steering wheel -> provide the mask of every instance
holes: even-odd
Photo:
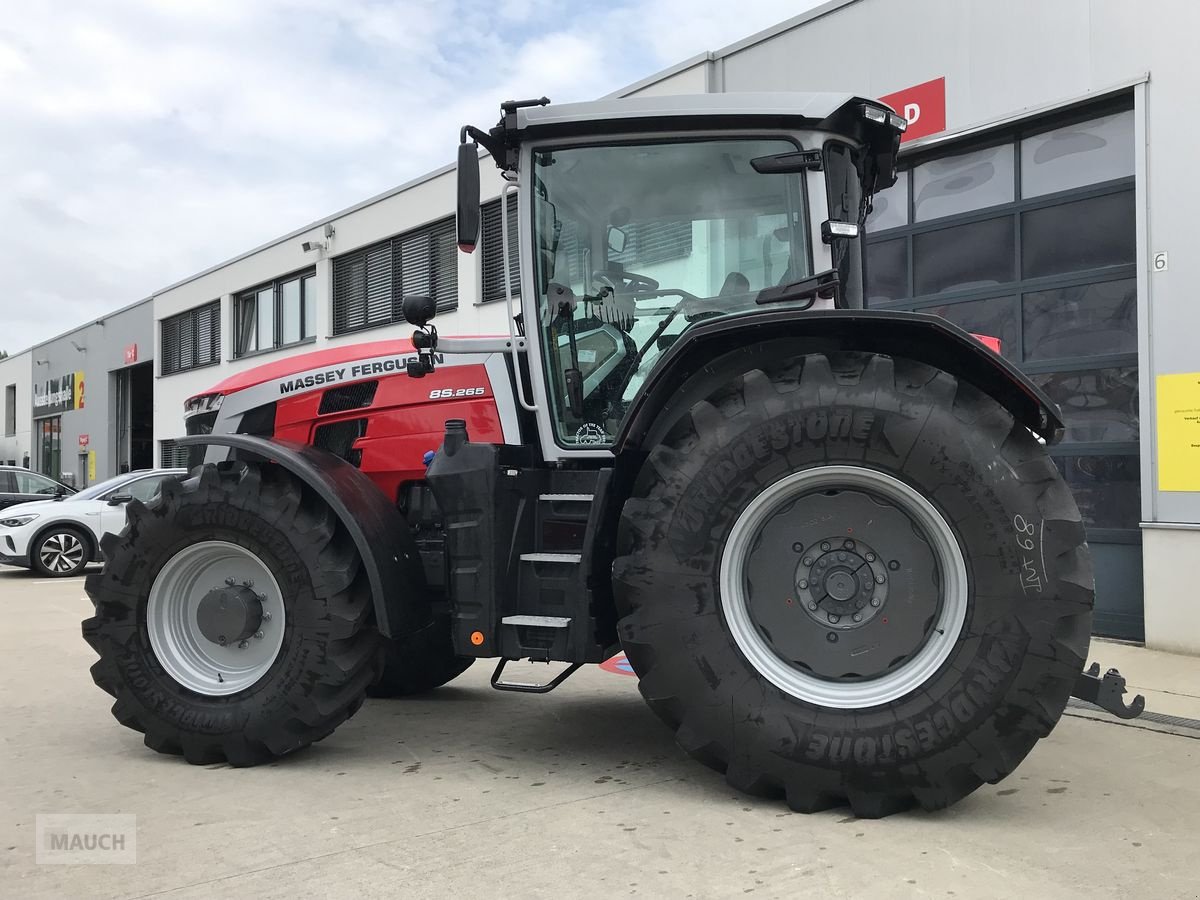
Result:
[[[619,273],[615,273],[620,280],[620,285],[613,281],[612,274],[604,271],[594,271],[591,276],[595,282],[623,293],[651,291],[657,290],[660,286],[659,282],[653,278],[635,273],[623,271]]]

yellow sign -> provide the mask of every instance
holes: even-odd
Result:
[[[1200,373],[1158,375],[1156,382],[1158,446],[1158,490],[1163,491],[1200,491]]]
[[[88,451],[87,457],[88,479],[88,483],[91,484],[95,482],[96,476],[96,451]]]
[[[84,374],[81,370],[74,373],[74,409],[81,409],[85,408],[85,395]]]

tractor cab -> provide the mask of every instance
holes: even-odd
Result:
[[[649,98],[549,106],[543,100],[505,103],[503,119],[489,132],[464,127],[459,158],[459,245],[469,251],[476,244],[479,216],[478,147],[487,148],[518,200],[515,223],[503,203],[505,259],[519,242],[522,319],[534,399],[521,398],[525,407],[537,410],[544,452],[549,459],[569,455],[608,456],[649,373],[687,330],[698,323],[769,309],[861,308],[863,295],[861,232],[873,193],[895,182],[895,156],[905,119],[878,103],[839,94],[755,95]]]

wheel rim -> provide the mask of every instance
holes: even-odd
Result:
[[[901,698],[925,684],[949,657],[965,625],[968,603],[968,580],[964,556],[950,524],[926,498],[901,480],[866,467],[833,465],[807,469],[782,478],[758,494],[739,515],[725,543],[720,570],[721,608],[731,635],[751,665],[772,684],[800,700],[834,708],[867,708]]]
[[[247,689],[259,681],[272,666],[282,646],[286,612],[278,583],[266,564],[249,549],[224,541],[207,541],[191,545],[174,555],[161,569],[150,590],[146,612],[149,640],[158,661],[172,678],[186,688],[207,696],[224,696]],[[225,607],[245,609],[236,617]]]
[[[39,550],[39,559],[47,570],[56,573],[69,572],[81,566],[84,560],[84,545],[72,532],[54,533],[43,540]]]

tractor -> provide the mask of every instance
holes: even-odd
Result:
[[[200,764],[258,765],[325,738],[372,696],[401,696],[440,687],[480,658],[495,660],[494,688],[538,694],[554,688],[579,667],[626,653],[647,703],[687,753],[722,772],[731,786],[809,812],[847,804],[857,817],[878,817],[913,806],[939,809],[1007,776],[1057,723],[1073,693],[1129,716],[1118,673],[1086,672],[1095,584],[1080,511],[1047,450],[1064,433],[1060,410],[987,341],[932,315],[864,308],[864,227],[874,193],[893,185],[904,118],[877,101],[835,94],[727,94],[619,99],[551,106],[547,99],[505,102],[497,126],[460,131],[456,237],[462,253],[475,249],[481,225],[480,156],[489,155],[504,178],[500,209],[507,335],[440,337],[432,298],[392,293],[382,299],[415,328],[411,339],[332,345],[235,374],[185,404],[191,471],[147,503],[130,502],[124,532],[104,540],[105,567],[85,583],[95,611],[82,633],[99,655],[92,677],[115,701],[112,714],[154,750]],[[532,683],[504,676],[515,659],[562,663],[557,676]]]

